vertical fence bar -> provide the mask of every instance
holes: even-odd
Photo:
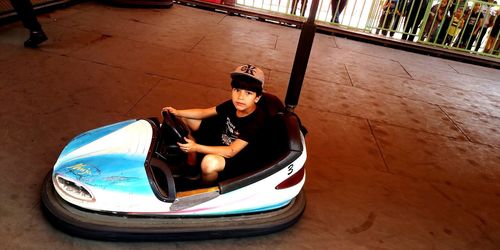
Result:
[[[465,21],[464,19],[464,28],[463,26],[462,30],[459,35],[457,43],[457,47],[460,48],[462,47],[462,41],[464,33],[463,29],[465,29],[467,24],[468,24],[469,20],[470,15],[469,17],[468,15]],[[468,6],[467,2],[466,1],[464,4],[464,15],[465,17],[466,10],[466,6]]]
[[[428,20],[428,16],[429,18],[430,11],[432,4],[432,3],[430,0],[427,6],[426,5],[426,10],[424,16],[422,20],[421,25],[422,28],[419,29],[418,36],[418,40],[416,41],[423,41],[424,39],[423,35],[425,27],[426,27]]]
[[[316,18],[314,19],[318,20],[322,20],[320,18],[320,15],[323,3],[323,0],[320,0],[318,8],[319,8],[319,11],[317,11]]]
[[[339,11],[340,1],[342,0],[337,0],[336,3],[337,1],[335,8],[335,13],[333,13],[334,12],[332,8],[332,12],[332,13],[334,22],[339,23],[340,23],[340,19],[336,18],[339,16]],[[333,8],[333,4],[332,2],[332,6]]]
[[[415,0],[414,2],[413,0],[409,10],[408,11],[407,13],[405,8],[405,10],[404,10],[406,13],[405,24],[403,26],[403,34],[409,35],[410,34],[406,34],[406,30],[409,23],[407,20],[411,15],[413,18],[412,11],[415,4]],[[414,24],[413,24],[411,25],[409,26],[412,27],[413,27]],[[416,22],[416,18],[413,22],[414,23]],[[420,4],[424,2],[420,1]],[[417,12],[418,14],[418,9]]]
[[[374,5],[370,8],[369,16],[369,20],[368,24],[369,30],[368,30],[370,33],[373,32],[373,28],[378,28],[374,25],[379,22],[377,22],[378,18],[381,15],[379,14],[380,8],[380,2],[382,1],[378,1],[376,0]]]
[[[355,8],[357,1],[358,0],[355,0],[355,2],[351,12],[351,15],[349,19],[348,26],[351,26],[351,22],[353,18],[352,19],[354,12]],[[343,18],[345,18],[345,12],[344,10],[344,14]]]
[[[327,7],[326,17],[328,21],[328,16],[330,12],[332,9],[332,1],[330,1]],[[333,23],[333,14],[332,12],[332,17],[331,17],[329,22],[332,23]]]
[[[364,10],[366,2],[366,0],[363,0],[363,4],[361,8],[360,16],[362,17],[363,15]],[[358,21],[356,25],[356,28],[359,29],[360,21],[361,23],[361,18],[358,18]]]
[[[400,10],[400,19],[398,25],[398,29],[401,28],[401,34],[403,34],[404,30],[404,23],[403,19],[409,18],[408,17],[407,13],[406,15],[405,13],[407,6],[407,1],[404,1],[403,6]]]

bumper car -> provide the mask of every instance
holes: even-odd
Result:
[[[260,151],[254,166],[242,174],[234,176],[222,174],[215,184],[206,186],[183,177],[181,170],[187,156],[176,145],[187,133],[185,125],[175,116],[165,113],[161,122],[156,118],[133,119],[98,128],[78,135],[63,149],[53,168],[45,178],[42,190],[42,207],[50,222],[63,231],[80,237],[103,240],[135,241],[148,240],[191,240],[251,236],[275,232],[289,227],[299,219],[305,209],[306,201],[303,189],[306,175],[304,166],[307,156],[304,137],[305,131],[295,113],[285,111],[283,104],[276,96],[264,93],[259,104],[267,113],[267,128],[263,135],[267,142],[259,145]]]

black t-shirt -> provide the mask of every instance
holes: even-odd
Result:
[[[258,104],[255,111],[247,116],[241,118],[236,116],[236,109],[231,100],[216,106],[217,115],[202,120],[200,128],[193,134],[199,144],[210,146],[225,146],[230,145],[235,139],[240,139],[249,143],[240,152],[233,157],[226,159],[226,164],[224,170],[221,174],[220,178],[224,179],[244,173],[258,167],[260,159],[258,148],[262,141],[262,131],[265,125],[266,113]]]
[[[224,179],[242,174],[259,166],[259,155],[258,146],[261,142],[258,140],[262,140],[260,134],[264,128],[266,115],[264,111],[258,106],[254,112],[244,117],[236,117],[236,109],[230,99],[216,107],[217,115],[206,122],[207,127],[216,128],[216,133],[212,140],[215,139],[216,145],[225,146],[229,145],[237,139],[240,139],[248,143],[242,150],[233,157],[226,160],[226,164],[223,172],[221,172],[221,178]]]
[[[469,16],[467,18],[467,15],[465,16],[466,20],[467,23],[466,23],[464,31],[465,34],[471,34],[473,31],[474,27],[479,25],[479,20],[484,18],[484,16],[482,12],[480,11],[476,12],[472,12],[472,10],[469,10],[468,12]]]
[[[237,117],[236,112],[237,111],[231,100],[229,100],[217,106],[216,108],[218,119],[221,123],[222,128],[220,138],[220,145],[230,145],[234,140],[239,139],[243,140],[250,144],[254,143],[261,129],[263,128],[265,120],[265,113],[257,106],[254,112],[244,117]]]

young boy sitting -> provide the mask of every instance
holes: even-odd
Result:
[[[232,90],[231,99],[217,106],[203,109],[194,109],[178,110],[172,107],[162,108],[181,118],[194,134],[185,139],[186,144],[178,143],[182,151],[188,153],[188,165],[196,165],[196,153],[202,154],[201,166],[202,180],[207,183],[217,180],[220,172],[242,173],[253,161],[256,141],[259,131],[264,127],[265,113],[256,105],[262,95],[265,75],[262,70],[250,64],[237,67],[231,74],[231,84]],[[193,140],[196,136],[197,141]]]

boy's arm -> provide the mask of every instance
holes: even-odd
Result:
[[[390,0],[386,0],[383,5],[384,6],[382,6],[384,10],[387,9],[388,5],[389,7]]]
[[[497,16],[491,15],[490,16],[488,24],[488,27],[492,27],[494,26],[495,18]]]
[[[216,109],[216,107],[214,107],[203,109],[194,109],[178,110],[174,108],[170,107],[163,108],[176,116],[181,117],[193,119],[202,119],[213,116],[217,114]]]
[[[477,23],[474,31],[473,34],[476,35],[481,27],[482,27],[483,19],[482,17],[481,20],[480,18],[478,23]]]
[[[194,141],[187,138],[185,138],[187,144],[183,144],[177,143],[184,152],[197,152],[205,154],[213,154],[222,156],[225,158],[230,158],[234,156],[241,151],[244,147],[248,145],[248,142],[240,139],[237,139],[228,146],[208,146],[195,143]]]

